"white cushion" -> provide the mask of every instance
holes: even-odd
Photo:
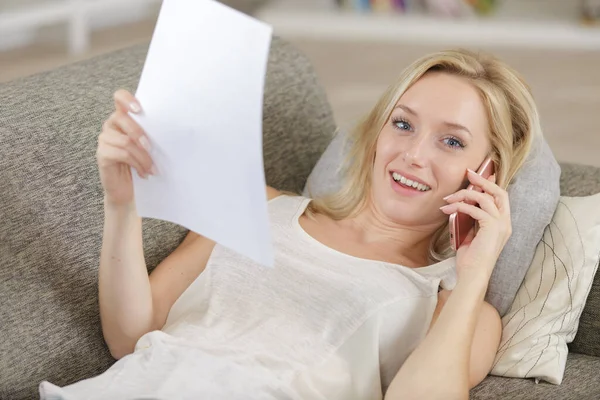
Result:
[[[573,341],[577,331],[579,320],[597,270],[600,256],[600,193],[589,197],[561,197],[553,217],[536,249],[535,256],[515,299],[507,314],[502,318],[503,330],[501,344],[494,363],[492,374],[507,377],[535,378],[559,385],[563,378],[568,351],[567,344]]]

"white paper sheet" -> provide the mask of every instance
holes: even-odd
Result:
[[[143,109],[142,115],[132,115],[149,136],[152,147],[150,152],[159,173],[144,180],[133,173],[136,204],[139,216],[171,221],[211,239],[265,266],[273,266],[273,255],[267,208],[262,148],[262,113],[264,84],[272,31],[271,27],[213,0],[163,0],[158,20],[136,94]]]

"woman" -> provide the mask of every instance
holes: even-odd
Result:
[[[462,399],[489,373],[501,336],[500,317],[483,299],[495,262],[511,233],[509,202],[505,189],[526,158],[534,135],[540,134],[539,118],[528,87],[513,70],[493,58],[464,51],[447,51],[423,57],[407,68],[356,129],[343,190],[327,198],[309,199],[266,188],[275,249],[275,268],[268,270],[194,232],[148,276],[142,246],[141,221],[135,210],[131,169],[144,178],[155,173],[149,153],[149,140],[128,113],[140,112],[141,106],[131,94],[120,90],[115,95],[116,110],[102,127],[97,152],[101,181],[105,191],[105,224],[99,274],[100,311],[104,337],[113,356],[120,360],[104,374],[61,389],[44,381],[39,387],[43,398],[124,398],[289,399]],[[455,263],[435,263],[453,256],[448,239],[448,216],[457,211],[473,216],[480,226],[457,251]],[[490,155],[496,164],[496,174],[486,180],[472,172]],[[470,181],[484,192],[463,190]],[[455,287],[448,283],[454,273]]]

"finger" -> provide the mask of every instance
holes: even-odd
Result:
[[[156,172],[153,161],[149,153],[134,140],[130,136],[122,134],[120,131],[114,130],[109,130],[104,137],[104,142],[112,146],[123,148],[128,151],[141,167],[140,172],[144,174],[155,174]]]
[[[499,209],[498,208],[493,197],[489,194],[476,191],[463,189],[449,196],[444,199],[450,204],[458,202],[472,202],[469,204],[477,204],[485,211],[491,215],[496,217],[500,215]]]
[[[139,163],[125,149],[118,147],[105,144],[98,148],[97,153],[98,162],[100,166],[105,162],[116,164],[124,164],[131,168],[136,170],[137,174],[143,179],[147,179],[147,174],[143,173],[143,169]]]
[[[149,154],[151,148],[150,142],[147,135],[137,122],[134,121],[129,115],[121,113],[117,113],[117,115],[111,119],[111,125],[117,130],[128,136],[142,149]]]
[[[119,148],[127,152],[131,156],[124,159],[125,160],[133,160],[134,164],[130,164],[133,166],[143,175],[155,174],[156,172],[151,158],[147,152],[134,143],[133,139],[114,130],[109,130],[103,133],[99,139],[100,143],[106,145]]]
[[[508,196],[506,191],[498,186],[496,183],[489,180],[479,175],[472,170],[468,169],[468,178],[470,182],[474,185],[479,187],[485,192],[493,196],[495,200],[496,204],[501,212],[507,210],[508,210]]]
[[[444,214],[451,214],[455,212],[461,212],[466,214],[472,217],[477,221],[483,221],[488,220],[492,218],[490,214],[478,207],[462,202],[456,202],[458,203],[449,204],[439,208]]]
[[[101,135],[102,136],[107,135],[110,137],[115,136],[122,136],[129,139],[139,147],[144,154],[141,156],[141,161],[146,165],[144,160],[149,159],[152,165],[149,170],[143,170],[140,172],[145,173],[156,174],[156,169],[153,164],[153,161],[150,155],[150,143],[142,128],[128,115],[120,112],[115,112],[105,121]],[[120,145],[124,146],[129,143],[128,139],[121,139],[123,141],[111,143],[114,145]],[[134,154],[138,154],[136,150]]]
[[[114,94],[114,99],[115,109],[121,112],[126,113],[128,112],[139,113],[142,111],[141,106],[138,100],[128,91],[123,89],[118,89]]]

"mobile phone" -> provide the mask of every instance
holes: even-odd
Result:
[[[451,246],[455,252],[463,243],[471,229],[475,228],[476,222],[472,217],[464,213],[456,212],[449,216],[449,229]],[[486,158],[477,171],[477,174],[487,179],[495,172],[494,163],[490,157]],[[484,190],[471,184],[467,188],[467,190],[476,190],[480,192]],[[470,204],[474,204],[472,201],[464,201]]]

